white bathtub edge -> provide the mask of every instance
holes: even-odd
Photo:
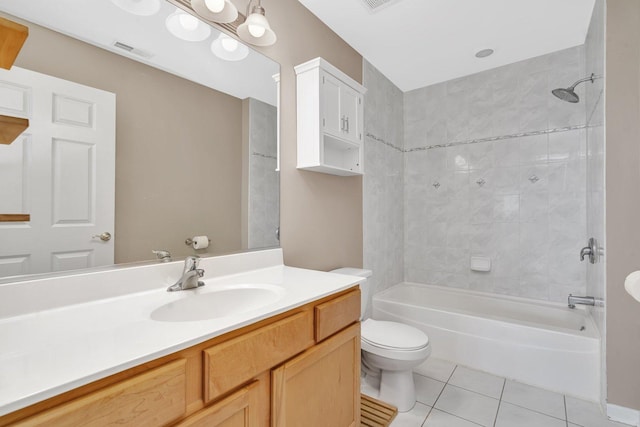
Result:
[[[399,284],[374,296],[372,315],[374,319],[402,322],[418,328],[427,334],[433,346],[432,356],[476,369],[552,391],[595,402],[600,402],[600,350],[601,342],[599,337],[564,328],[560,329],[555,327],[543,328],[453,310],[449,311],[443,306],[434,307],[414,303],[425,299],[413,294],[414,299],[407,303],[392,296],[393,289],[403,284]],[[423,287],[428,294],[428,289],[438,290],[442,287],[411,283]],[[460,291],[455,294],[475,297],[475,292]],[[533,306],[547,305],[534,302]],[[493,297],[483,293],[482,298]]]

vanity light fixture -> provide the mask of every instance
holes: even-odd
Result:
[[[250,7],[254,0],[250,0],[250,1],[247,7],[247,14],[248,16],[244,23],[238,26],[237,31],[238,36],[244,41],[250,44],[258,46],[269,46],[274,44],[277,39],[275,32],[271,28],[265,16],[265,10],[261,5],[261,0],[257,0],[257,5]],[[249,9],[252,12],[249,14]]]
[[[230,0],[191,0],[191,5],[196,13],[206,20],[218,23],[230,23],[236,21],[238,17],[238,10]]]
[[[229,61],[239,61],[245,59],[249,53],[249,48],[237,40],[223,33],[211,43],[211,50],[218,58]]]
[[[111,0],[112,3],[125,11],[135,15],[144,16],[150,16],[156,14],[160,9],[160,0]]]
[[[196,42],[204,40],[210,36],[211,32],[211,28],[206,24],[202,22],[197,18],[190,14],[184,12],[180,10],[176,10],[175,12],[168,16],[165,22],[167,29],[175,36],[183,40]]]

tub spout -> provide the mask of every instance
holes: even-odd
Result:
[[[590,296],[573,296],[571,293],[568,297],[568,307],[572,309],[576,308],[576,304],[586,305],[593,306],[603,306],[603,300]]]

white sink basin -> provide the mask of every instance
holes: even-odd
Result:
[[[183,298],[166,304],[154,310],[151,314],[151,319],[158,321],[175,322],[200,321],[218,318],[254,310],[277,302],[284,294],[285,290],[280,286],[265,284],[242,284],[238,285],[211,286],[208,290],[206,286],[193,291],[188,290],[179,292],[187,293],[194,292]]]

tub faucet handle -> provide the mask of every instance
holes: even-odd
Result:
[[[587,256],[591,264],[595,264],[597,260],[598,248],[598,244],[596,238],[590,238],[588,242],[588,246],[582,248],[580,252],[580,261],[584,261]]]

